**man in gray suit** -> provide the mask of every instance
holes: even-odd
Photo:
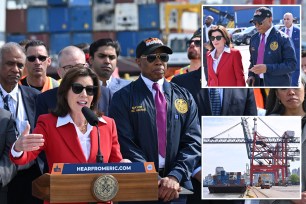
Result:
[[[9,152],[12,145],[16,139],[15,124],[11,114],[9,111],[0,108],[0,122],[1,126],[0,131],[0,200],[2,204],[7,204],[7,189],[6,185],[8,184],[15,175],[17,171],[17,169],[16,165],[11,162],[9,158]]]
[[[91,44],[89,50],[89,56],[90,54],[89,62],[91,66],[91,67],[96,73],[98,75],[102,85],[108,87],[110,90],[112,94],[119,90],[130,83],[130,81],[118,78],[116,78],[112,77],[112,74],[117,66],[117,62],[120,52],[120,46],[118,41],[115,41],[111,39],[99,39]]]

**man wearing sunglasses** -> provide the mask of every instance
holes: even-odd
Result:
[[[291,74],[295,71],[296,67],[297,61],[295,54],[294,46],[290,38],[284,33],[275,29],[272,24],[272,13],[270,9],[266,7],[259,7],[255,12],[253,18],[250,22],[254,24],[258,32],[251,37],[250,44],[250,58],[249,77],[247,81],[248,85],[261,86],[291,86]]]
[[[26,53],[26,62],[27,76],[20,81],[21,84],[27,86],[34,88],[42,92],[59,86],[59,84],[56,80],[52,78],[47,76],[47,69],[51,64],[51,59],[48,55],[48,53],[46,45],[41,41],[37,40],[33,40],[28,43],[27,43],[25,47]]]
[[[141,70],[141,74],[139,78],[114,94],[110,108],[110,116],[114,118],[117,126],[119,140],[122,154],[127,158],[135,162],[144,162],[149,161],[154,162],[155,166],[158,170],[160,178],[159,183],[159,198],[160,202],[176,203],[182,186],[188,189],[192,189],[190,178],[195,166],[198,162],[200,158],[200,141],[201,137],[199,121],[197,115],[198,113],[195,101],[188,91],[170,82],[167,82],[164,77],[167,67],[167,63],[172,50],[163,44],[161,40],[157,38],[148,38],[139,43],[136,50],[136,62]],[[180,196],[180,199],[185,199]]]
[[[3,45],[0,49],[0,107],[10,111],[16,124],[15,135],[20,135],[24,130],[28,122],[29,123],[32,131],[35,126],[34,118],[35,112],[35,100],[40,91],[26,86],[20,85],[18,83],[22,75],[22,71],[25,65],[26,59],[23,48],[17,43],[10,42]],[[32,164],[17,166],[18,171],[13,172],[15,176],[8,185],[8,203],[12,204],[23,203],[41,204],[43,202],[32,195],[32,181],[42,174],[41,173],[37,162],[30,163]],[[1,128],[4,128],[3,124],[1,122]]]
[[[173,75],[167,78],[168,81],[171,81],[172,78],[177,75],[185,74],[185,73],[197,70],[201,65],[201,28],[198,29],[198,30],[194,32],[193,36],[187,42],[187,54],[188,58],[190,61],[190,65],[184,67],[175,71]]]
[[[67,46],[60,51],[58,55],[58,74],[62,79],[68,71],[73,69],[82,68],[87,66],[85,53],[79,48],[74,46]],[[39,115],[50,113],[50,109],[51,110],[55,109],[57,101],[57,95],[58,87],[47,91],[38,95],[36,101],[36,110],[35,121],[37,121]],[[109,89],[105,87],[101,86],[101,94],[100,98],[98,102],[98,107],[99,111],[103,112],[107,117],[108,111],[111,98],[111,93]]]
[[[111,39],[99,39],[91,44],[89,50],[89,54],[90,56],[89,60],[90,66],[96,73],[98,75],[102,85],[110,89],[110,90],[112,94],[119,90],[123,87],[130,83],[130,81],[118,78],[113,77],[112,75],[117,66],[117,62],[120,52],[120,46],[118,41],[115,41]]]

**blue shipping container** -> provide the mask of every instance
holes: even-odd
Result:
[[[47,8],[43,7],[29,7],[27,10],[27,31],[30,32],[48,32],[49,30],[48,23],[48,19]]]
[[[71,45],[71,40],[70,33],[54,33],[50,35],[50,54],[58,54],[59,51],[65,47]]]
[[[26,35],[12,35],[8,34],[6,37],[6,42],[14,42],[18,43],[23,40],[26,39]]]
[[[73,31],[92,31],[92,11],[91,7],[87,6],[83,6],[81,7],[73,7],[69,8],[69,16],[70,22],[69,20],[70,26],[70,30]]]
[[[68,5],[68,0],[48,0],[48,5],[53,6],[63,6]]]
[[[65,32],[70,31],[69,20],[69,11],[67,7],[52,7],[48,9],[49,27],[50,32]]]
[[[150,37],[155,37],[160,38],[161,36],[160,32],[155,30],[153,31],[125,31],[117,32],[116,35],[121,47],[121,55],[127,57],[135,57],[136,55],[136,48],[139,43],[143,40]]]
[[[93,38],[92,33],[73,33],[72,36],[72,44],[75,45],[81,43],[86,43],[91,44],[93,42]]]
[[[91,6],[91,0],[69,0],[68,3],[69,1],[69,6]]]
[[[154,30],[158,29],[160,27],[159,16],[159,5],[157,4],[140,4],[138,9],[139,13],[138,18],[139,16],[139,29],[142,30],[150,30],[148,29]]]

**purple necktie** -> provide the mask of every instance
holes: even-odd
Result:
[[[286,34],[290,37],[289,33],[290,31],[288,28],[286,31]]]
[[[156,123],[157,127],[158,137],[159,154],[164,158],[165,158],[166,152],[166,127],[167,107],[167,103],[163,95],[160,90],[159,85],[158,83],[153,83],[152,89],[156,90],[155,98],[156,116]]]
[[[263,64],[264,60],[265,43],[265,34],[261,34],[262,38],[258,48],[258,49],[257,63],[255,64]]]

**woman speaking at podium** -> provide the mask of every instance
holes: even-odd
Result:
[[[95,114],[99,116],[98,127],[102,141],[100,147],[103,157],[103,163],[118,162],[122,162],[122,157],[118,141],[117,132],[114,120],[98,113],[97,108],[97,103],[100,95],[99,80],[97,76],[91,69],[78,67],[68,71],[64,77],[58,89],[58,100],[56,109],[51,113],[43,115],[39,117],[35,128],[33,134],[29,134],[29,125],[12,147],[10,156],[12,161],[16,164],[20,165],[25,164],[35,159],[41,151],[45,151],[50,173],[54,163],[95,163],[98,150],[98,138],[97,129],[89,124],[82,112],[82,107],[89,107]]]

